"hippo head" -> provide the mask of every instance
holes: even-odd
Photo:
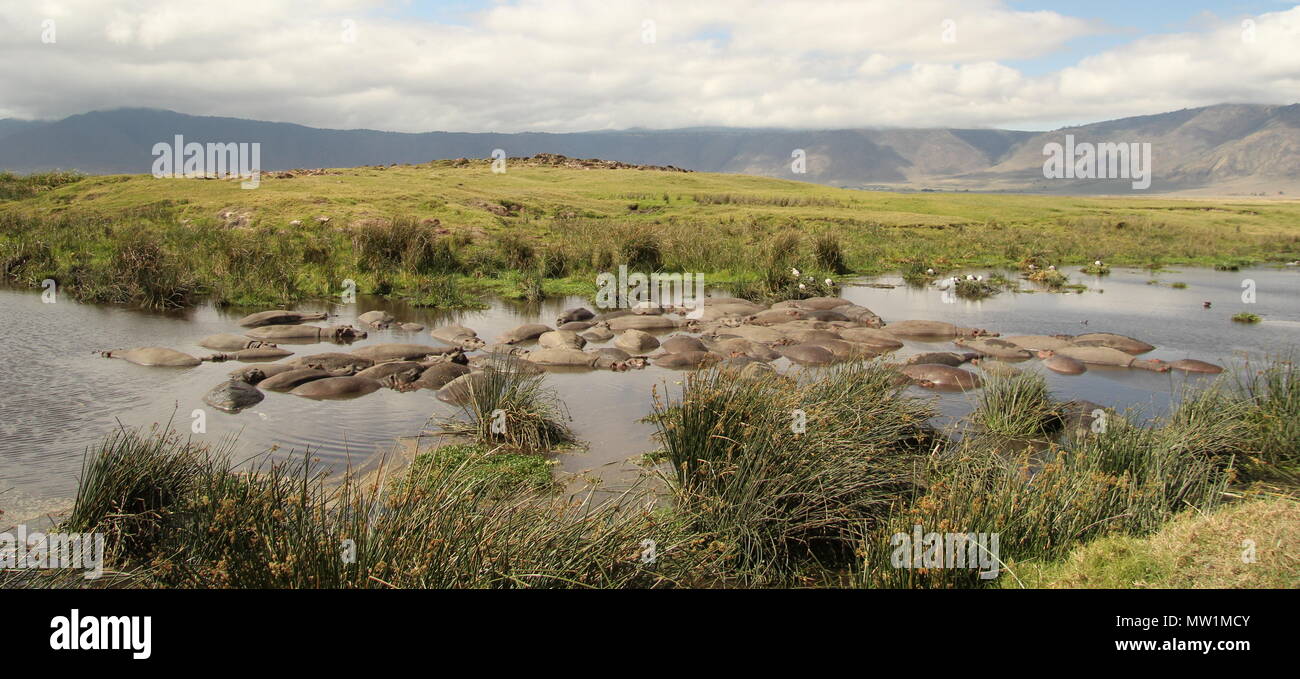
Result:
[[[1046,359],[1051,357],[1055,355],[1055,352],[1051,350],[1039,350],[1037,353],[1037,357],[1041,359]]]
[[[242,371],[236,379],[240,380],[251,385],[255,385],[265,379],[266,376],[263,370],[256,368],[252,368],[247,370]]]
[[[622,362],[630,369],[642,369],[646,366],[647,362],[645,357],[632,357]]]
[[[478,337],[467,337],[459,340],[459,344],[465,351],[474,351],[482,349],[486,346],[486,342]]]
[[[330,335],[332,341],[339,343],[344,343],[359,339],[364,339],[369,335],[364,331],[356,329],[349,325],[336,326],[330,330]]]

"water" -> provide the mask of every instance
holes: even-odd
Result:
[[[194,437],[213,442],[235,435],[247,456],[274,448],[277,455],[306,451],[335,468],[372,461],[392,450],[396,438],[420,434],[431,417],[455,416],[459,409],[438,401],[430,390],[402,393],[385,390],[351,401],[314,401],[271,391],[260,404],[233,416],[204,405],[201,396],[244,363],[209,363],[192,368],[151,368],[99,357],[93,350],[162,345],[200,356],[214,353],[195,344],[205,335],[238,330],[234,322],[249,310],[225,311],[208,306],[168,313],[78,304],[65,299],[44,305],[38,292],[0,290],[0,339],[7,355],[0,389],[0,507],[5,525],[68,507],[84,456],[112,427],[170,423],[188,433],[193,409],[206,410],[206,433]],[[843,296],[872,309],[886,320],[935,319],[1012,334],[1075,334],[1108,331],[1137,337],[1158,346],[1143,358],[1194,358],[1227,365],[1300,346],[1300,270],[1264,269],[1236,272],[1189,269],[1157,275],[1166,285],[1149,286],[1150,272],[1120,270],[1100,278],[1067,272],[1090,288],[1082,294],[1003,294],[987,300],[946,303],[937,288],[906,288],[898,278],[882,277],[874,282],[900,284],[895,288],[845,287]],[[565,403],[586,449],[558,456],[558,473],[570,479],[596,478],[614,484],[635,476],[634,459],[653,448],[650,425],[639,421],[650,411],[652,385],[675,386],[684,373],[650,367],[641,371],[555,372],[546,381]],[[489,341],[510,328],[533,321],[552,325],[562,309],[590,304],[582,298],[557,299],[531,305],[497,301],[484,311],[442,312],[377,298],[359,297],[356,305],[303,304],[298,309],[339,314],[331,322],[347,323],[363,310],[382,309],[428,328],[453,323],[469,326]],[[1092,367],[1086,375],[1070,377],[1050,373],[1031,360],[1020,367],[1043,372],[1058,399],[1085,399],[1121,409],[1135,407],[1154,415],[1164,412],[1183,380],[1203,378],[1182,374]],[[936,401],[947,422],[963,416],[971,409],[972,395],[911,390]],[[384,342],[436,343],[426,332],[376,331],[355,346]],[[908,342],[897,358],[924,351],[956,350],[949,342]],[[283,346],[299,354],[349,350],[326,343]],[[1266,320],[1256,325],[1233,324],[1229,317],[1240,311],[1254,312]],[[1254,280],[1257,303],[1242,304],[1242,280]],[[1186,290],[1168,287],[1174,280],[1188,283]]]

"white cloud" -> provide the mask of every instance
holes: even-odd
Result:
[[[492,6],[466,28],[394,17],[406,4],[366,0],[226,0],[221,3],[71,0],[0,7],[0,117],[57,117],[93,109],[139,106],[337,127],[364,127],[409,131],[566,131],[609,128],[711,125],[824,128],[878,126],[1015,126],[1036,121],[1103,119],[1230,101],[1288,103],[1300,100],[1300,8],[1256,17],[1253,42],[1246,42],[1240,19],[1200,19],[1195,33],[1151,35],[1051,74],[1029,76],[1006,64],[1050,54],[1075,38],[1107,30],[1093,23],[1053,12],[1020,12],[1000,0],[782,0],[629,0],[529,0]],[[41,44],[41,21],[57,20],[57,43]],[[646,20],[654,21],[655,42],[642,42]],[[345,21],[353,21],[355,41],[346,41]]]

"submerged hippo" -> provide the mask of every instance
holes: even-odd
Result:
[[[996,337],[997,333],[990,333],[986,330],[975,328],[965,328],[944,322],[924,320],[906,320],[898,322],[887,324],[884,329],[897,337],[938,338],[967,337]]]
[[[204,402],[219,410],[230,413],[234,413],[258,403],[264,399],[264,395],[260,390],[244,381],[232,379],[213,388],[203,398]]]
[[[777,351],[766,345],[741,338],[722,339],[710,342],[707,347],[710,351],[726,357],[736,357],[741,356],[762,361],[772,361],[782,357]]]
[[[439,390],[452,381],[471,372],[470,368],[456,363],[447,362],[430,366],[424,369],[417,379],[412,382],[413,388]]]
[[[821,311],[831,310],[840,307],[852,305],[848,300],[838,297],[824,297],[813,297],[800,300],[792,300],[792,303],[796,308]]]
[[[752,325],[743,325],[733,328],[729,328],[719,334],[724,337],[728,335],[742,338],[759,343],[770,344],[782,341],[785,337],[783,333],[779,331],[768,327]]]
[[[365,377],[381,381],[393,376],[402,377],[397,382],[411,382],[418,378],[425,370],[427,366],[421,363],[412,361],[394,361],[377,364],[356,373],[357,377]]]
[[[375,361],[354,354],[332,352],[295,357],[284,363],[298,367],[315,367],[329,371],[349,370],[358,371],[374,366]]]
[[[258,327],[272,325],[288,325],[301,323],[309,321],[323,320],[327,318],[327,313],[310,313],[280,310],[271,310],[251,314],[239,320],[237,324],[241,327]]]
[[[462,352],[461,348],[457,346],[436,346],[420,344],[394,343],[385,343],[366,346],[355,349],[351,354],[379,363],[390,361],[405,361],[422,359],[432,356],[442,356]]]
[[[1074,345],[1071,341],[1063,336],[1033,335],[1017,335],[1000,338],[1003,340],[1023,349],[1034,352],[1045,350],[1054,350]]]
[[[538,343],[541,348],[568,348],[581,349],[586,345],[587,341],[575,332],[570,330],[555,330],[544,333],[538,337]]]
[[[884,350],[894,350],[904,346],[903,342],[896,336],[886,330],[874,328],[847,328],[837,331],[841,338],[848,341],[853,341],[878,347]]]
[[[399,329],[405,332],[420,332],[424,330],[425,326],[421,324],[412,322],[399,324]]]
[[[974,339],[958,338],[952,343],[975,352],[983,356],[1009,360],[1022,360],[1032,358],[1033,354],[1029,351],[1005,340],[992,338],[984,338]]]
[[[294,354],[294,352],[273,345],[248,348],[222,354],[226,360],[247,361],[268,361],[286,357]]]
[[[549,326],[538,324],[526,324],[517,327],[499,336],[496,341],[499,343],[512,344],[534,340],[543,334],[553,330]]]
[[[324,327],[309,325],[271,325],[252,329],[245,334],[249,337],[264,340],[297,340],[346,342],[367,337],[367,333],[347,325]]]
[[[288,393],[312,399],[336,399],[357,397],[377,391],[382,386],[377,380],[355,376],[345,376],[341,377],[330,377],[312,381],[297,387]]]
[[[916,364],[902,366],[899,371],[916,385],[928,388],[951,389],[960,389],[965,390],[978,388],[983,384],[979,376],[972,372],[951,366],[935,364]]]
[[[774,326],[774,328],[781,332],[785,338],[790,340],[794,343],[800,343],[811,342],[821,340],[842,340],[841,336],[836,332],[825,329],[812,329],[796,327],[788,329],[782,326]]]
[[[1075,346],[1097,346],[1115,349],[1131,354],[1140,354],[1154,350],[1154,346],[1142,341],[1129,337],[1112,333],[1089,333],[1068,338]]]
[[[464,326],[455,325],[437,327],[430,331],[430,336],[451,345],[459,346],[471,350],[482,348],[487,343],[480,338],[474,330]]]
[[[285,364],[264,364],[254,366],[249,366],[237,369],[227,374],[232,378],[243,381],[249,384],[256,385],[267,378],[299,368]]]
[[[572,348],[548,348],[531,352],[524,358],[538,365],[553,367],[594,367],[598,357],[594,352],[585,352],[581,350]]]
[[[921,364],[932,364],[945,365],[956,367],[974,359],[978,355],[969,353],[943,352],[928,352],[912,356],[906,359],[906,364],[910,365]]]
[[[597,324],[593,321],[571,321],[557,325],[557,330],[566,330],[580,333],[591,328]]]
[[[393,315],[385,311],[379,310],[372,310],[361,314],[356,318],[361,324],[377,328],[386,328],[392,324],[396,319]]]
[[[685,352],[663,354],[652,360],[653,364],[658,367],[678,369],[689,368],[697,368],[713,364],[721,360],[721,357],[713,353],[705,351],[687,351]]]
[[[1061,374],[1072,375],[1084,374],[1087,370],[1086,365],[1082,362],[1064,355],[1053,353],[1042,359],[1042,364],[1048,369]],[[1041,358],[1042,353],[1038,354]]]
[[[246,336],[227,333],[221,333],[204,337],[198,341],[198,345],[212,350],[225,352],[265,346],[274,346]]]
[[[1146,360],[1140,360],[1129,354],[1119,350],[1107,347],[1094,346],[1078,347],[1067,347],[1054,351],[1038,351],[1038,356],[1045,359],[1057,355],[1065,356],[1086,364],[1144,369],[1159,372],[1165,372],[1169,370],[1169,366],[1158,359]]]
[[[824,365],[836,361],[835,353],[825,347],[814,344],[796,344],[777,348],[777,351],[786,358],[800,365]]]
[[[607,341],[615,336],[613,331],[602,323],[598,323],[585,331],[579,332],[582,337],[590,342],[602,342]]]
[[[272,391],[286,392],[309,382],[334,376],[331,372],[316,367],[304,367],[287,371],[265,379],[259,386],[264,389]]]
[[[181,367],[190,367],[199,365],[202,361],[198,358],[182,352],[162,347],[140,347],[131,349],[113,350],[101,352],[104,358],[118,358],[142,366]]]
[[[680,353],[688,351],[709,351],[708,347],[699,339],[685,335],[675,335],[664,340],[660,343],[660,347],[665,351],[669,353]]]
[[[460,405],[469,402],[475,392],[489,387],[487,373],[483,371],[476,371],[455,378],[437,391],[436,396],[439,400],[450,403]]]
[[[867,358],[871,358],[878,355],[870,346],[838,339],[816,339],[803,342],[804,345],[819,346],[830,351],[837,360],[847,360]]]
[[[571,322],[577,322],[588,321],[594,318],[595,313],[588,309],[579,307],[565,310],[561,314],[557,319],[556,324],[561,325]]]
[[[746,317],[745,321],[753,325],[768,326],[782,324],[793,321],[806,319],[806,311],[795,307],[788,307],[778,309],[774,308],[762,311]]]
[[[479,354],[469,359],[469,367],[480,370],[490,368],[506,373],[535,374],[540,374],[544,372],[543,368],[527,359],[506,354]]]
[[[1220,366],[1199,360],[1191,359],[1183,359],[1167,363],[1170,369],[1178,370],[1188,372],[1210,374],[1217,374],[1222,373],[1224,369]]]
[[[614,318],[608,322],[609,328],[616,332],[632,329],[643,330],[672,329],[679,326],[679,321],[669,316],[655,315],[630,315]]]
[[[849,321],[867,326],[869,328],[880,328],[884,326],[883,319],[866,307],[851,304],[831,309],[831,310],[842,315]]]
[[[615,339],[615,346],[632,353],[641,353],[652,350],[660,346],[659,340],[652,335],[643,331],[633,329],[624,331],[618,334]]]
[[[984,372],[997,377],[1010,377],[1022,374],[1022,371],[1008,363],[996,359],[988,358],[972,358],[971,363],[980,367]]]

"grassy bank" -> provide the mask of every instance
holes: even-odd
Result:
[[[260,189],[242,190],[236,180],[154,179],[146,175],[80,177],[73,175],[0,176],[0,277],[31,287],[50,277],[78,299],[182,307],[203,296],[229,304],[268,304],[338,295],[352,279],[360,292],[396,295],[435,306],[466,307],[488,290],[516,297],[592,292],[595,272],[628,267],[708,273],[711,281],[755,283],[770,278],[775,266],[795,266],[817,277],[928,268],[1013,267],[1023,262],[1084,265],[1101,258],[1110,266],[1217,265],[1300,259],[1300,202],[1246,200],[1218,202],[1148,198],[1090,198],[989,194],[904,194],[853,191],[761,177],[634,170],[580,170],[514,162],[505,174],[493,174],[484,160],[461,166],[448,161],[425,165],[329,170],[263,176]],[[146,266],[157,275],[131,275]]]
[[[296,461],[263,462],[252,469],[234,469],[230,445],[209,448],[168,432],[121,431],[110,436],[91,459],[64,531],[105,533],[113,576],[91,583],[64,572],[0,572],[0,586],[287,587],[989,587],[1109,584],[1121,586],[1274,586],[1294,572],[1294,501],[1275,491],[1263,506],[1258,484],[1295,465],[1300,443],[1293,428],[1276,426],[1300,417],[1290,365],[1262,367],[1269,391],[1244,391],[1229,378],[1187,396],[1170,416],[1141,427],[1115,416],[1105,431],[1044,439],[1026,448],[992,431],[955,440],[927,427],[932,405],[902,393],[891,368],[864,362],[794,380],[777,376],[743,378],[718,371],[700,372],[658,397],[651,416],[662,449],[652,457],[668,503],[640,488],[600,503],[587,494],[559,498],[534,451],[476,427],[470,406],[470,443],[433,452],[387,486],[348,479],[332,485]],[[923,563],[900,568],[896,540],[919,526],[926,532],[998,534],[997,579],[981,579],[976,570]],[[1255,540],[1261,566],[1219,570],[1216,564],[1245,539]],[[547,420],[552,412],[532,398],[497,399],[503,410],[522,408]],[[537,431],[558,431],[514,412],[506,418]],[[1016,403],[1003,398],[982,404],[985,409]]]

